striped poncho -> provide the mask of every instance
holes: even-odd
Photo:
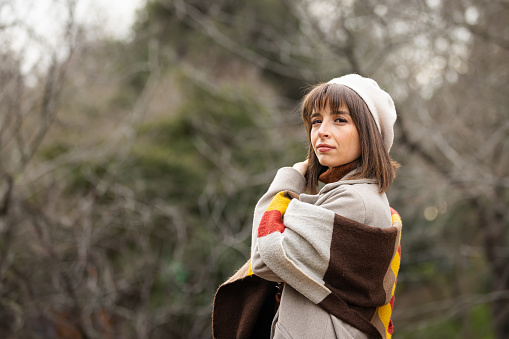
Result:
[[[362,224],[322,208],[317,211],[315,206],[300,202],[296,198],[289,207],[292,194],[280,192],[273,199],[264,213],[258,228],[258,250],[265,264],[283,280],[308,299],[339,319],[372,336],[389,339],[393,331],[391,317],[397,276],[400,263],[400,252],[401,220],[396,211],[392,210],[392,227],[383,229]],[[275,308],[275,284],[253,275],[249,261],[239,271],[219,288],[215,297],[213,315],[213,338],[264,338],[269,332]],[[287,208],[293,208],[292,218],[284,218]],[[315,255],[300,255],[302,251]]]

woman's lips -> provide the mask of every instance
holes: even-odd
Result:
[[[334,147],[326,144],[319,144],[316,149],[317,149],[318,152],[323,153],[330,151],[334,149]]]

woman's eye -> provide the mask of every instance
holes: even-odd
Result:
[[[348,121],[344,118],[336,118],[335,121],[341,123],[345,123]]]
[[[311,121],[312,125],[321,123],[321,120],[320,119],[316,119]]]

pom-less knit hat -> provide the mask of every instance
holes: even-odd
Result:
[[[364,101],[367,105],[371,113],[382,136],[386,150],[388,153],[393,143],[394,135],[393,127],[397,116],[394,103],[389,94],[380,88],[376,82],[372,79],[363,77],[357,74],[350,74],[330,80],[329,83],[341,84],[355,91]]]

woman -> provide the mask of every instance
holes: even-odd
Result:
[[[280,169],[266,193],[259,201],[255,209],[250,262],[217,291],[214,309],[214,337],[329,338],[391,338],[392,324],[390,320],[395,282],[399,266],[399,244],[401,225],[398,215],[390,208],[385,194],[395,177],[397,165],[390,158],[389,153],[393,140],[393,126],[396,119],[396,111],[391,97],[372,80],[355,74],[350,74],[316,86],[303,98],[302,117],[308,136],[309,145],[308,160]],[[282,292],[275,305],[270,304],[271,282],[277,283]],[[326,185],[317,193],[318,181]],[[241,307],[235,307],[235,297]],[[222,316],[227,316],[234,325]]]

